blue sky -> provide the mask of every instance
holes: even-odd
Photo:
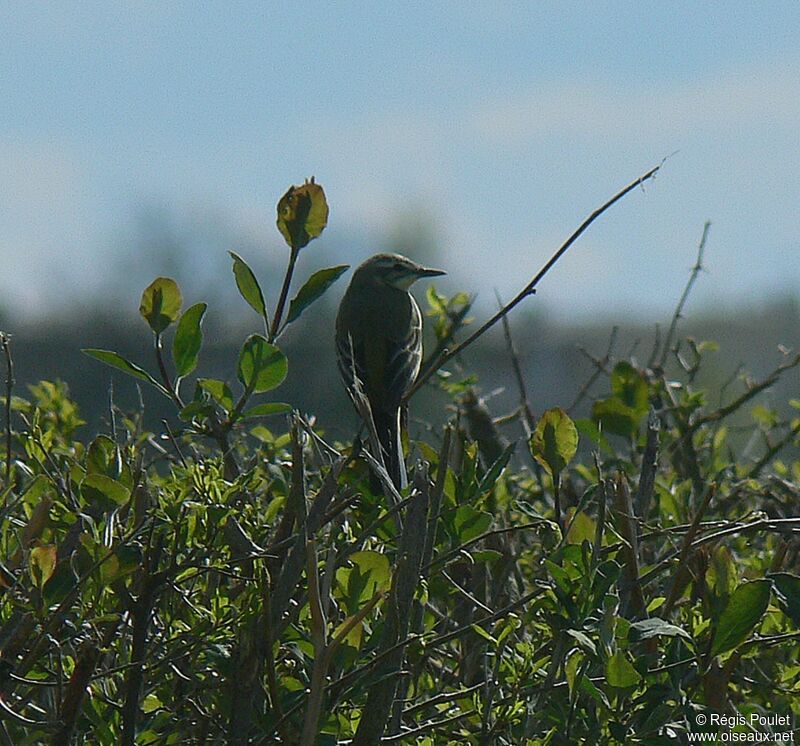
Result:
[[[618,189],[674,152],[658,179],[603,217],[543,283],[537,301],[562,318],[658,318],[670,312],[686,278],[705,219],[712,220],[705,275],[692,302],[734,310],[800,288],[797,217],[800,188],[800,6],[796,2],[748,3],[297,3],[51,2],[0,3],[0,171],[3,175],[0,203],[0,304],[36,315],[91,290],[129,247],[122,238],[141,204],[158,205],[185,222],[216,217],[268,251],[282,251],[274,225],[274,203],[288,185],[314,173],[327,190],[332,216],[326,235],[308,249],[311,264],[325,264],[326,241],[355,263],[380,248],[388,228],[416,209],[434,224],[441,263],[452,272],[447,289],[466,288],[489,300],[495,287],[507,297],[520,287],[585,216]],[[198,268],[212,260],[199,249],[192,259]],[[121,301],[135,306],[139,287]]]

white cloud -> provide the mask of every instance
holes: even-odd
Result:
[[[721,77],[709,76],[700,80],[657,85],[644,89],[641,84],[634,88],[622,81],[560,82],[542,86],[523,95],[500,96],[478,108],[471,121],[475,132],[495,145],[513,145],[528,139],[561,135],[596,140],[605,136],[618,137],[634,136],[640,139],[673,139],[677,134],[715,131],[727,132],[732,128],[767,127],[796,128],[800,115],[800,73],[789,66],[780,69],[774,66],[731,72]]]

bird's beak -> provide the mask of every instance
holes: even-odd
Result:
[[[444,275],[447,273],[442,270],[431,268],[421,268],[417,271],[418,277],[431,277]]]

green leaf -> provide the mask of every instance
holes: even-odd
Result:
[[[642,418],[631,408],[618,399],[612,398],[595,401],[592,407],[591,417],[599,426],[603,433],[609,433],[629,437],[636,435]]]
[[[484,493],[491,490],[505,469],[517,444],[513,443],[506,447],[503,452],[490,467],[481,479],[478,486],[479,493]]]
[[[580,680],[579,686],[579,690],[586,694],[596,701],[597,703],[603,705],[606,709],[610,708],[610,705],[605,693],[600,689],[587,677],[583,676]]]
[[[370,600],[378,590],[388,590],[391,582],[391,565],[388,556],[375,551],[360,551],[354,553],[348,558],[358,570],[362,578],[367,579],[359,600],[363,602]]]
[[[196,381],[203,391],[206,391],[227,413],[233,409],[233,394],[228,384],[223,381],[209,378],[201,378]]]
[[[231,251],[229,253],[233,260],[233,271],[237,287],[243,299],[261,316],[266,320],[267,316],[266,306],[260,286],[254,274],[247,263],[238,255]]]
[[[288,368],[288,362],[285,356],[276,346],[269,343],[263,336],[253,334],[246,340],[240,352],[237,375],[242,384],[248,389],[255,393],[261,393],[269,391],[280,385],[286,377]]]
[[[566,537],[565,542],[569,544],[580,544],[586,540],[593,542],[596,536],[597,525],[595,520],[584,511],[580,511],[574,515],[570,522]]]
[[[30,551],[29,558],[29,568],[34,584],[41,590],[43,587],[52,576],[55,570],[57,562],[57,549],[55,545],[48,545],[35,547]]]
[[[159,277],[150,284],[144,291],[142,295],[139,310],[141,315],[147,322],[154,333],[161,334],[168,326],[176,321],[180,312],[182,301],[181,292],[176,282],[172,278]]]
[[[566,633],[570,636],[577,642],[579,647],[585,651],[595,656],[597,655],[597,650],[593,641],[582,631],[573,629],[567,629]]]
[[[127,360],[116,352],[99,349],[86,348],[81,351],[88,356],[98,360],[110,366],[120,370],[134,377],[147,382],[153,385],[163,391],[163,387],[148,373],[143,369]]]
[[[578,433],[573,422],[562,408],[553,408],[544,412],[538,422],[535,430],[531,437],[529,445],[532,455],[545,469],[553,477],[561,473],[574,456],[576,452],[578,443]]]
[[[348,269],[350,265],[341,265],[316,271],[303,285],[295,298],[291,300],[286,323],[291,323],[298,318],[307,307],[321,297],[332,284]]]
[[[173,342],[172,351],[173,358],[178,376],[183,377],[189,374],[196,368],[199,354],[202,345],[203,337],[201,326],[207,307],[207,303],[199,303],[192,306],[183,313],[178,324]]]
[[[116,444],[110,437],[101,434],[91,443],[88,449],[86,459],[86,469],[88,473],[104,474],[110,477],[112,472],[116,472]]]
[[[641,373],[628,362],[623,361],[614,366],[611,376],[611,387],[613,396],[629,407],[640,417],[645,415],[649,410],[648,388],[645,380]]]
[[[257,405],[244,412],[241,418],[263,417],[289,413],[292,408],[289,404],[277,402],[270,402]]]
[[[454,519],[454,526],[459,543],[466,543],[486,532],[491,525],[493,518],[490,513],[479,511],[470,505],[465,504],[459,507],[456,512]]]
[[[494,563],[502,557],[502,553],[496,550],[490,549],[484,549],[470,553],[473,562],[477,564],[484,563]]]
[[[496,646],[498,642],[488,631],[484,630],[481,626],[477,624],[472,624],[471,628],[474,632],[483,638],[494,646]]]
[[[761,619],[765,612],[769,603],[772,583],[768,580],[762,579],[743,583],[734,591],[721,615],[715,630],[711,650],[711,655],[716,656],[731,650],[744,641]]]
[[[606,664],[606,679],[609,685],[618,688],[625,688],[635,686],[640,682],[641,676],[627,658],[623,651],[618,651],[609,658]]]
[[[798,628],[800,628],[800,576],[788,573],[782,572],[780,573],[771,573],[767,576],[773,583],[775,588],[779,603],[782,609]]]
[[[212,404],[207,400],[198,400],[196,399],[191,401],[179,411],[179,417],[184,421],[190,421],[195,418],[199,418],[208,417],[212,415],[214,411]]]
[[[627,437],[631,437],[637,434],[641,422],[649,410],[648,386],[642,374],[629,363],[622,361],[615,366],[611,375],[612,397],[596,401],[592,408],[592,419],[602,427],[602,431]]]
[[[324,191],[321,186],[315,183],[313,177],[299,187],[291,186],[277,204],[277,226],[289,246],[295,251],[304,247],[313,239],[319,236],[327,224],[329,211]]]
[[[86,476],[81,483],[81,493],[88,502],[96,502],[105,499],[118,506],[123,505],[130,499],[131,493],[130,489],[121,483],[103,474],[93,473]]]
[[[598,427],[596,423],[590,419],[581,418],[574,421],[578,434],[586,437],[604,451],[610,454],[614,454],[614,449]]]
[[[636,642],[649,639],[657,636],[676,637],[685,637],[688,641],[692,639],[690,634],[681,628],[671,624],[657,617],[655,617],[635,622],[630,624],[628,631],[628,639],[632,642]]]

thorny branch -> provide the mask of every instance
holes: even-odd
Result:
[[[551,257],[526,286],[507,304],[482,325],[466,339],[451,349],[445,351],[426,369],[406,395],[405,400],[410,399],[436,371],[472,344],[525,299],[535,293],[537,285],[573,244],[599,216],[634,189],[655,176],[663,164],[663,162],[636,179],[589,215],[584,221]]]

